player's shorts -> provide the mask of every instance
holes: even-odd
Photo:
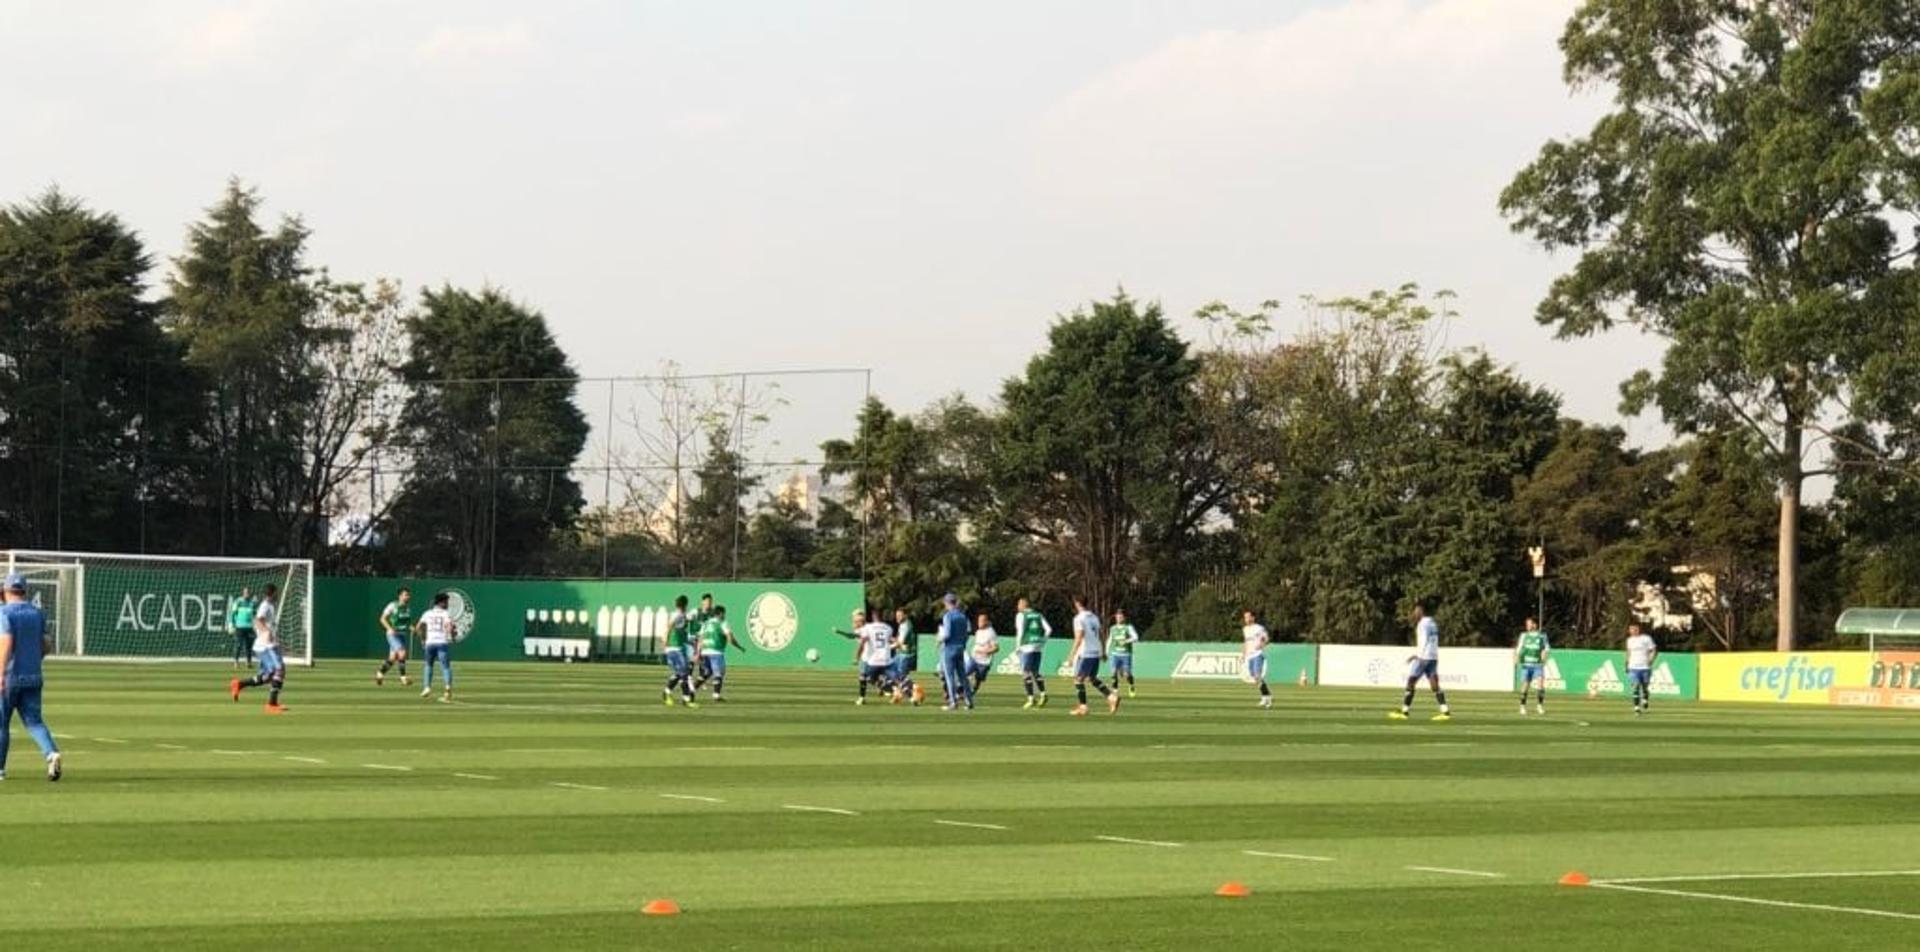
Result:
[[[1092,679],[1098,676],[1100,664],[1102,659],[1097,656],[1084,656],[1078,660],[1075,673],[1076,679]]]
[[[1114,654],[1112,658],[1112,670],[1116,675],[1122,672],[1131,674],[1133,670],[1133,659],[1131,654]]]
[[[893,662],[883,664],[861,663],[861,678],[866,681],[877,682],[890,673],[893,667]]]
[[[1029,676],[1037,676],[1042,674],[1043,651],[1022,651],[1020,655],[1020,665],[1022,673]]]
[[[285,666],[278,648],[268,648],[256,652],[259,674],[263,676],[278,674],[284,674]]]
[[[1438,659],[1416,659],[1410,664],[1408,678],[1413,679],[1430,678],[1438,680]]]
[[[1263,653],[1244,658],[1243,662],[1246,678],[1251,681],[1259,681],[1264,679],[1266,674],[1266,659]]]
[[[1646,686],[1650,684],[1651,676],[1651,669],[1629,669],[1627,673],[1628,677],[1630,683],[1637,686]]]
[[[680,648],[667,648],[663,655],[663,659],[674,676],[685,677],[690,673],[691,666],[685,651]]]
[[[1544,678],[1544,665],[1522,665],[1520,669],[1520,679],[1522,684],[1531,684]]]
[[[973,656],[969,656],[966,661],[965,668],[966,674],[971,677],[977,674],[983,677],[991,672],[993,663],[991,659],[983,661]]]
[[[438,644],[426,644],[425,649],[425,664],[430,667],[437,662],[443,666],[451,664],[450,644],[444,643]]]
[[[909,674],[917,669],[917,655],[904,655],[895,657],[890,667],[890,676],[897,681],[905,680]]]
[[[387,634],[386,639],[390,653],[404,652],[407,648],[407,642],[403,637],[397,634]]]
[[[723,677],[726,670],[725,654],[703,653],[700,660],[703,668],[710,677]]]

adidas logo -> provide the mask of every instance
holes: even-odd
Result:
[[[1618,671],[1613,661],[1608,660],[1588,679],[1586,687],[1589,694],[1624,694],[1624,686]]]
[[[1005,675],[1016,675],[1021,673],[1019,654],[1016,652],[1003,655],[991,670],[995,673]]]
[[[1676,697],[1682,696],[1682,690],[1667,663],[1662,662],[1655,668],[1650,679],[1649,693],[1653,695]]]

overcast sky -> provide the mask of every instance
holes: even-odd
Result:
[[[313,230],[312,259],[342,277],[395,276],[410,285],[495,283],[543,311],[583,375],[646,374],[671,357],[691,372],[824,366],[872,366],[878,394],[909,408],[956,389],[987,398],[1042,345],[1051,318],[1121,286],[1184,317],[1201,303],[1358,292],[1411,280],[1460,293],[1452,343],[1479,346],[1563,394],[1569,412],[1658,440],[1656,422],[1618,420],[1617,381],[1658,358],[1657,346],[1629,337],[1560,343],[1530,317],[1558,262],[1509,232],[1494,208],[1498,190],[1547,138],[1583,131],[1602,104],[1562,86],[1555,38],[1576,0],[1049,0],[937,2],[247,2],[85,3],[2,0],[0,21],[0,197],[17,201],[53,184],[125,219],[164,258],[232,174],[260,188],[273,212],[298,212]]]

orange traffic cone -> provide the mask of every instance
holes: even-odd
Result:
[[[651,916],[672,916],[680,913],[680,907],[673,901],[669,899],[656,899],[646,903],[642,909],[643,914]]]
[[[1245,885],[1236,881],[1230,881],[1220,886],[1215,892],[1216,896],[1228,898],[1245,898],[1251,895],[1251,890]]]
[[[1587,886],[1591,884],[1591,878],[1586,874],[1579,871],[1570,871],[1563,875],[1558,881],[1561,886]]]

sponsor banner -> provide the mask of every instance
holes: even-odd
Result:
[[[1414,650],[1408,645],[1320,645],[1318,660],[1318,681],[1322,685],[1364,687],[1404,687]],[[1439,669],[1443,689],[1453,691],[1513,691],[1516,683],[1511,650],[1494,648],[1444,648],[1440,650]]]
[[[469,636],[454,650],[461,660],[524,660],[527,638],[591,645],[594,654],[655,655],[662,648],[674,598],[685,594],[696,607],[700,594],[709,593],[728,611],[728,622],[746,651],[728,650],[730,665],[803,666],[809,650],[817,651],[822,663],[840,663],[851,656],[852,644],[833,630],[850,628],[849,615],[864,602],[864,587],[857,582],[744,583],[728,582],[592,580],[386,579],[320,577],[315,580],[316,653],[321,657],[381,657],[387,648],[376,618],[401,586],[412,588],[417,616],[437,591],[450,594],[450,607]]]
[[[1552,649],[1548,657],[1544,672],[1547,691],[1552,693],[1583,694],[1594,696],[1626,697],[1626,657],[1623,651],[1568,649]],[[1654,698],[1695,700],[1699,694],[1698,657],[1689,653],[1663,653],[1656,658],[1649,690]],[[1518,670],[1516,665],[1514,687],[1518,687]]]
[[[1882,707],[1920,711],[1920,651],[1884,651],[1874,653],[1869,669],[1867,684],[1862,688],[1842,687],[1834,689],[1833,702],[1838,705]]]
[[[1883,695],[1890,697],[1894,693],[1883,687],[1876,691],[1870,684],[1875,655],[1864,652],[1743,652],[1700,656],[1700,696],[1702,700],[1794,704],[1876,704]]]

